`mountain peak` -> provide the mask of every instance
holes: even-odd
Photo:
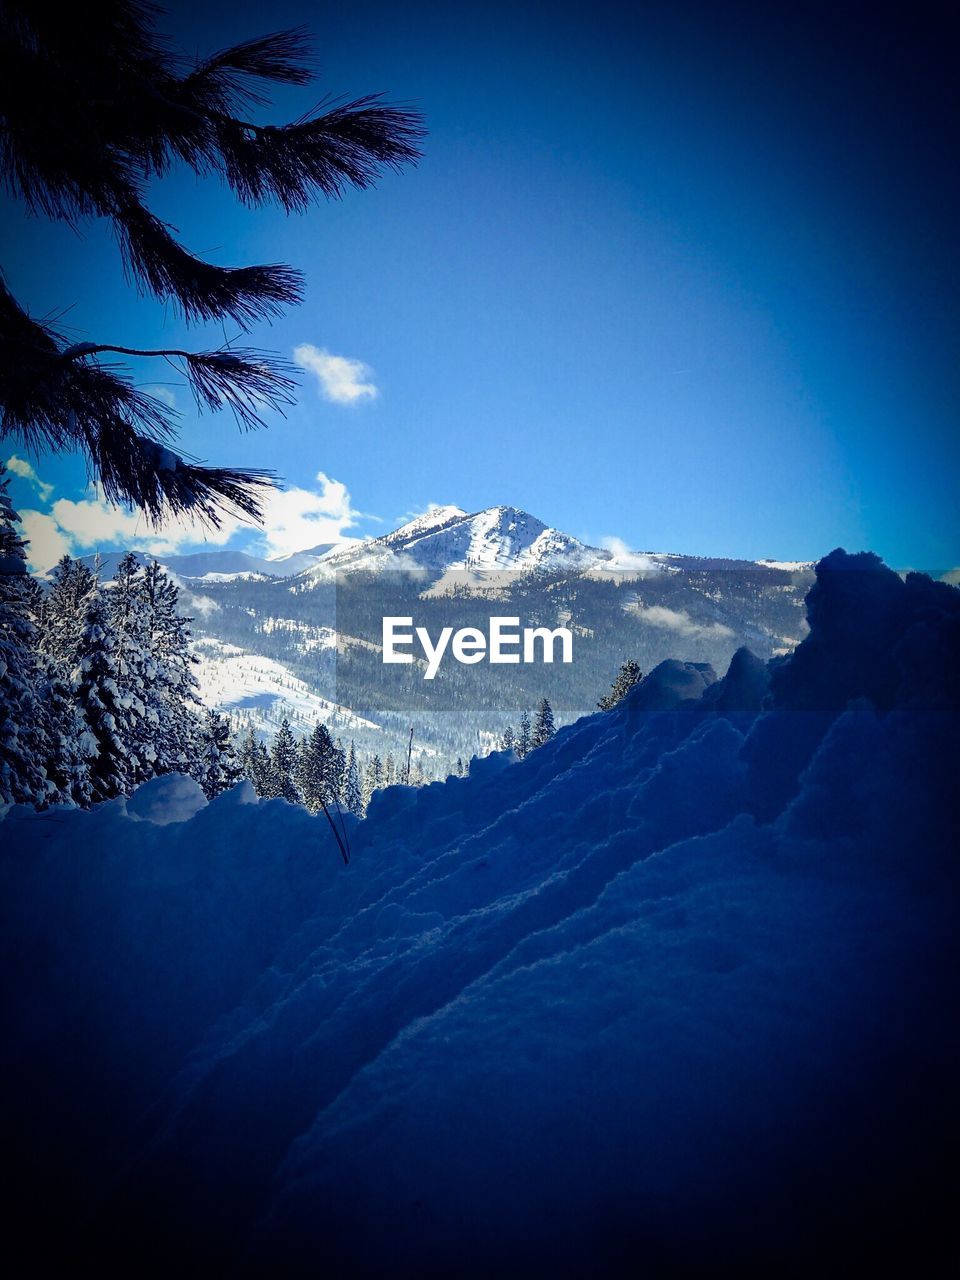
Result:
[[[421,513],[382,538],[375,540],[390,544],[407,540],[439,529],[455,520],[465,517],[468,513],[463,509],[454,505],[436,505]]]
[[[517,570],[522,571],[586,567],[604,554],[549,526],[528,512],[510,505],[499,505],[469,514],[457,506],[434,507],[392,532],[324,559],[324,570],[416,568],[439,576],[451,571]]]

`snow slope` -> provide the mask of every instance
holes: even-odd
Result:
[[[932,1275],[927,1253],[947,1237],[956,1099],[957,892],[955,775],[960,756],[960,591],[838,552],[821,562],[809,602],[810,634],[791,657],[766,667],[741,650],[722,681],[701,664],[662,663],[614,711],[580,720],[519,764],[504,754],[473,762],[468,779],[379,794],[365,823],[346,820],[353,860],[344,868],[325,821],[241,787],[206,805],[177,788],[173,821],[159,826],[149,789],[89,813],[9,811],[2,824],[4,1038],[0,1066],[17,1216],[9,1243],[28,1231],[34,1259],[66,1237],[73,1256],[128,1275],[148,1264],[195,1274],[374,1276],[837,1276],[892,1267]],[[57,1217],[58,1232],[36,1232],[35,1218]]]
[[[335,719],[340,732],[353,727],[377,728],[374,723],[314,692],[279,661],[247,652],[236,646],[209,638],[201,638],[192,643],[191,650],[196,660],[194,672],[198,679],[200,700],[204,705],[226,712],[238,728],[252,727],[260,733],[272,736],[285,716],[296,730],[301,732],[313,727],[318,721],[327,723]],[[310,643],[320,647],[336,643],[331,629],[321,639],[311,638]]]

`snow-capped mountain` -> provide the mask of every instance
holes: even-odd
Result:
[[[294,555],[265,559],[230,550],[164,557],[164,563],[180,580],[183,613],[190,616],[202,701],[268,737],[285,715],[300,733],[319,721],[366,754],[402,751],[414,719],[421,749],[453,758],[473,753],[484,734],[496,734],[545,696],[563,721],[592,710],[627,657],[647,670],[672,657],[725,669],[737,647],[745,644],[761,659],[789,652],[803,636],[803,600],[813,575],[798,562],[749,561],[636,551],[613,539],[606,548],[593,547],[518,508],[502,505],[471,513],[456,505],[434,507],[377,538],[315,547]],[[417,613],[418,623],[437,633],[484,617],[488,590],[505,616],[570,627],[576,636],[577,661],[569,667],[547,664],[450,669],[442,683],[461,710],[451,719],[440,701],[426,702],[421,687],[388,694],[380,656],[381,616]],[[102,571],[107,578],[114,567],[105,556]],[[469,605],[460,594],[462,587],[471,589]]]
[[[432,509],[382,537],[329,553],[307,572],[308,576],[355,570],[418,569],[438,575],[457,570],[474,571],[558,569],[586,568],[609,557],[609,553],[589,546],[514,506],[497,506],[471,514],[456,506],[444,506]]]
[[[360,541],[347,539],[269,558],[231,549],[159,556],[162,565],[179,577],[197,583],[225,582],[239,578],[304,578],[306,587],[347,571],[419,570],[435,581],[445,574],[550,571],[590,571],[600,575],[615,574],[759,569],[801,572],[812,569],[810,562],[750,561],[633,550],[618,542],[611,542],[612,549],[593,547],[514,506],[501,505],[470,513],[455,505],[436,506],[380,537]],[[99,557],[101,575],[111,577],[122,553],[109,552]],[[83,558],[93,565],[94,555]]]

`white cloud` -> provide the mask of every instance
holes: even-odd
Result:
[[[362,514],[353,508],[349,492],[344,484],[318,471],[316,478],[319,490],[312,490],[296,487],[275,491],[269,495],[264,505],[264,521],[263,538],[269,555],[280,556],[307,549],[320,544],[342,540],[344,531],[354,526]]]
[[[36,489],[42,501],[46,502],[52,493],[54,486],[41,481],[32,465],[27,461],[20,458],[16,455],[12,455],[6,462],[7,469],[13,474],[27,481]]]
[[[159,556],[173,553],[182,547],[202,542],[219,546],[226,544],[237,530],[250,525],[235,516],[224,515],[220,529],[211,529],[201,525],[171,520],[153,528],[142,513],[107,504],[97,490],[91,490],[91,496],[82,500],[58,499],[53,505],[49,514],[27,509],[21,513],[25,538],[29,540],[28,559],[35,571],[46,572],[65,554],[74,555],[117,548],[132,549]]]
[[[208,617],[213,613],[221,611],[221,605],[211,597],[199,594],[189,593],[186,602],[187,610],[193,615],[198,615],[204,618]]]
[[[219,528],[215,529],[193,522],[169,519],[156,526],[152,525],[141,512],[107,504],[98,494],[80,501],[60,499],[53,504],[52,514],[62,532],[81,550],[116,544],[158,555],[172,553],[186,544],[201,542],[221,546],[227,543],[236,531],[249,523],[234,515],[224,514]]]
[[[310,344],[301,344],[294,349],[293,358],[298,366],[312,373],[317,377],[323,397],[330,402],[345,405],[352,405],[364,400],[376,399],[379,394],[378,388],[370,379],[374,372],[361,361],[333,354],[326,350]]]
[[[319,472],[315,488],[292,487],[268,492],[263,502],[264,521],[262,529],[235,515],[225,514],[218,529],[170,518],[154,528],[140,512],[108,504],[97,489],[81,500],[57,499],[48,514],[33,510],[22,512],[24,535],[30,542],[28,554],[33,569],[44,573],[65,554],[75,555],[117,548],[132,549],[161,557],[203,544],[209,547],[224,547],[242,529],[253,535],[261,554],[281,556],[322,544],[347,540],[344,533],[365,516],[354,508],[346,485]]]
[[[177,398],[173,390],[168,386],[161,384],[159,385],[149,385],[143,388],[146,393],[160,400],[166,404],[172,409],[177,409]]]
[[[686,611],[676,611],[660,605],[644,606],[639,601],[630,608],[644,623],[661,629],[668,630],[682,636],[720,639],[732,637],[734,633],[732,629],[721,623],[700,624],[694,621]]]
[[[648,555],[630,550],[628,546],[621,539],[614,537],[606,537],[601,540],[601,546],[612,554],[612,560],[606,563],[606,569],[621,571],[652,572],[656,573],[662,571],[662,565]]]
[[[44,573],[55,565],[64,556],[73,552],[73,544],[60,528],[53,517],[35,510],[25,510],[20,513],[23,529],[23,534],[29,543],[27,550],[28,563],[34,571]]]

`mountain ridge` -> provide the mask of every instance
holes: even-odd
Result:
[[[515,571],[520,572],[578,570],[605,573],[633,573],[754,568],[804,571],[814,562],[701,556],[667,552],[631,551],[621,544],[616,550],[596,547],[545,522],[522,508],[503,504],[471,512],[450,504],[435,506],[376,538],[323,543],[281,556],[265,557],[229,548],[182,554],[159,555],[155,558],[177,576],[194,581],[224,581],[239,577],[304,578],[307,583],[323,580],[339,572],[410,570],[440,577],[449,572]],[[111,551],[99,557],[104,574],[111,575],[122,553]],[[92,564],[97,557],[85,556],[84,561]],[[142,560],[154,558],[137,552]]]

